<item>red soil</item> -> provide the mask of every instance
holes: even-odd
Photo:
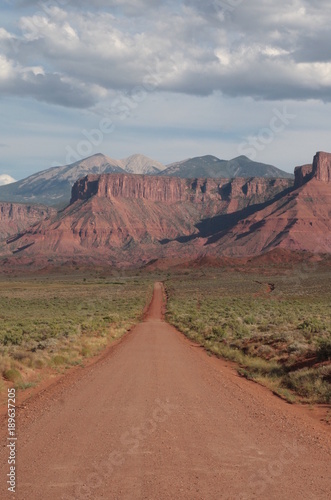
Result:
[[[331,439],[329,428],[298,407],[289,405],[275,397],[266,389],[239,377],[225,362],[208,356],[162,319],[163,296],[161,283],[156,283],[154,297],[145,320],[126,336],[99,362],[64,378],[63,382],[53,386],[18,409],[18,491],[15,497],[20,500],[100,499],[226,499],[328,499],[331,491]],[[6,474],[8,451],[4,434],[0,452],[1,468]],[[3,474],[1,486],[1,498],[11,498],[5,491],[5,478]]]

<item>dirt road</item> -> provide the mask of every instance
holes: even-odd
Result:
[[[331,490],[331,461],[330,430],[298,409],[278,399],[262,387],[242,379],[224,362],[210,357],[161,319],[162,285],[157,283],[148,316],[113,349],[107,357],[47,391],[27,404],[19,413],[17,454],[18,458],[17,494],[7,497],[27,500],[110,499],[130,500],[139,499],[162,500],[201,499],[301,499],[329,499]],[[1,469],[7,473],[7,447],[1,446]],[[2,473],[2,492],[5,479]]]

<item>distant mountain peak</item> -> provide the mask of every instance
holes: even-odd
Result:
[[[248,157],[244,155],[240,155],[237,157],[233,158],[233,160],[244,160],[248,162],[252,162],[254,160],[252,160]]]
[[[148,157],[142,154],[134,154],[122,160],[123,168],[127,172],[137,174],[145,174],[149,175],[153,174],[157,174],[166,168],[163,164]]]
[[[180,161],[167,166],[140,153],[136,153],[124,159],[115,159],[98,152],[98,153],[69,165],[54,167],[32,175],[14,184],[0,186],[0,201],[24,203],[40,203],[62,208],[69,203],[73,184],[79,179],[91,174],[96,175],[111,173],[124,173],[161,176],[170,176],[184,178],[229,178],[242,177],[246,178],[257,177],[292,178],[291,174],[282,171],[273,166],[254,162],[243,156],[228,161],[220,159],[212,155],[205,155]]]
[[[76,263],[128,266],[142,265],[156,258],[172,259],[177,257],[193,259],[203,256],[253,257],[277,248],[298,252],[331,253],[330,223],[331,203],[330,193],[331,181],[331,154],[319,152],[315,157],[313,163],[296,169],[296,183],[293,187],[293,179],[264,177],[244,178],[179,178],[175,176],[151,176],[130,174],[124,171],[108,173],[109,164],[103,174],[89,174],[76,181],[72,189],[71,203],[59,213],[29,211],[25,205],[14,210],[10,204],[4,204],[1,211],[3,240],[0,250],[6,259],[41,266],[52,262],[56,265],[70,263],[74,259]],[[45,191],[49,196],[59,192],[58,177],[37,182],[33,179],[29,187],[31,195]],[[240,162],[219,160],[216,167],[228,169],[240,167]],[[270,173],[269,166],[252,162],[248,166]],[[31,215],[33,226],[21,231],[21,219],[28,221]],[[10,240],[6,239],[9,234],[13,234]],[[41,220],[35,224],[35,218]],[[20,234],[13,235],[18,230]]]
[[[243,155],[237,157],[230,160],[222,160],[212,155],[204,155],[168,165],[166,170],[162,172],[162,175],[173,176],[184,178],[202,178],[206,177],[215,178],[227,178],[242,177],[246,178],[255,177],[278,178],[293,178],[293,175],[279,169],[274,166],[253,161]]]

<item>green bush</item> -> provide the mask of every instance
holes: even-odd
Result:
[[[3,375],[6,380],[14,383],[15,384],[22,382],[22,377],[20,373],[17,369],[13,368],[11,368],[7,370],[6,369]]]
[[[81,354],[83,357],[87,357],[91,356],[91,349],[89,347],[85,346],[83,346],[81,350]]]
[[[296,391],[300,395],[314,402],[327,403],[331,403],[331,387],[330,383],[324,380],[320,373],[320,369],[313,369],[305,368],[288,374],[284,381],[287,387]]]
[[[61,355],[54,355],[51,360],[51,364],[55,366],[59,366],[64,365],[68,363],[68,359],[65,356]]]
[[[322,339],[319,343],[319,345],[317,351],[317,356],[318,360],[323,361],[331,360],[331,339]]]
[[[324,331],[325,329],[325,325],[319,320],[315,318],[311,318],[313,319],[303,321],[303,322],[299,324],[298,328],[304,330],[305,332],[312,333],[320,333]]]

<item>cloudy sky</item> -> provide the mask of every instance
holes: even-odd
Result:
[[[273,164],[288,171],[293,171],[294,166],[310,161],[317,150],[331,151],[331,2],[327,0],[177,0],[46,0],[3,0],[0,9],[0,92],[1,99],[0,174],[8,174],[19,179],[45,168],[74,161],[98,152],[119,159],[139,152],[165,163],[209,153],[225,159],[244,154],[255,160]]]

